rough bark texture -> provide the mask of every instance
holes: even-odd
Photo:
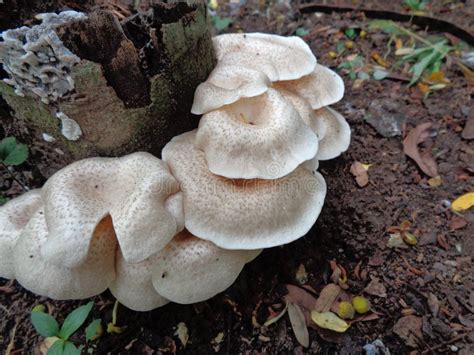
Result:
[[[0,93],[13,110],[19,125],[30,127],[36,139],[42,139],[42,133],[47,133],[57,140],[48,144],[47,154],[51,155],[52,165],[41,170],[46,177],[59,168],[75,160],[92,156],[115,156],[137,151],[146,151],[159,156],[163,146],[174,136],[197,127],[198,117],[190,114],[194,91],[197,85],[206,79],[215,64],[205,5],[201,2],[181,2],[169,4],[163,3],[155,5],[146,12],[131,16],[120,22],[112,13],[99,8],[88,14],[88,20],[63,25],[56,31],[67,48],[82,59],[72,70],[75,86],[75,92],[51,105],[45,105],[35,96],[20,97],[15,94],[12,87],[0,81]],[[61,111],[79,124],[83,133],[79,141],[70,141],[62,136],[59,121],[55,116],[56,111]]]

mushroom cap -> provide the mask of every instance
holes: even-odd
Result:
[[[57,172],[47,181],[42,190],[45,209],[45,216],[49,232],[48,240],[42,247],[41,251],[46,260],[69,267],[79,266],[86,258],[93,231],[99,222],[107,215],[111,216],[119,244],[125,259],[129,262],[140,262],[163,248],[179,230],[177,222],[172,215],[165,207],[165,200],[179,189],[178,183],[170,173],[167,166],[164,162],[148,153],[138,152],[119,158],[89,158],[74,163]]]
[[[14,250],[15,277],[23,287],[37,294],[60,300],[89,298],[105,291],[115,277],[115,254],[117,243],[110,216],[105,217],[94,229],[87,255],[81,266],[74,268],[69,268],[65,266],[59,266],[48,261],[42,257],[40,249],[48,239],[48,232],[43,209],[40,208],[31,219],[20,236]]]
[[[138,263],[126,263],[119,249],[117,250],[116,261],[116,277],[109,288],[111,292],[118,301],[125,306],[135,311],[148,311],[169,303],[169,300],[160,295],[154,288],[152,282],[152,272],[153,264],[156,263],[158,254],[154,254],[145,260]]]
[[[314,112],[317,125],[325,127],[319,130],[325,132],[319,143],[319,148],[317,153],[315,159],[320,160],[327,160],[335,158],[348,149],[350,143],[351,133],[350,126],[342,115],[330,107],[324,107]]]
[[[12,254],[16,243],[21,233],[31,218],[41,205],[41,192],[39,188],[28,192],[8,202],[0,208],[0,277],[11,279],[15,278],[14,271],[14,264]]]
[[[347,150],[350,143],[351,132],[348,124],[341,114],[329,107],[325,107],[317,110],[312,110],[306,100],[296,94],[286,90],[279,90],[283,97],[295,107],[304,121],[318,137],[319,143],[318,152],[314,158],[304,162],[303,165],[312,171],[317,170],[319,160],[326,160],[334,158],[338,156],[343,152]]]
[[[251,179],[255,178],[268,179],[276,179],[288,174],[304,161],[313,158],[316,154],[318,147],[318,138],[313,132],[303,121],[295,108],[279,93],[273,89],[268,89],[267,93],[254,97],[240,100],[235,103],[205,114],[201,119],[196,136],[196,146],[204,151],[208,167],[212,173],[229,178],[236,178]]]
[[[335,72],[319,64],[316,64],[315,70],[311,73],[297,80],[281,81],[274,84],[274,88],[286,90],[294,93],[308,101],[312,108],[315,110],[325,106],[333,104],[341,100],[344,94],[344,83],[341,77]]]
[[[261,250],[228,250],[220,248],[210,242],[195,237],[187,231],[183,231],[176,236],[158,255],[153,267],[152,279],[153,285],[157,292],[173,302],[188,304],[206,300],[227,289],[236,279],[247,261],[254,258]]]
[[[213,38],[213,44],[218,62],[230,53],[245,53],[251,58],[245,61],[245,63],[253,62],[260,63],[263,61],[269,61],[275,68],[277,72],[277,76],[273,75],[270,71],[264,73],[274,81],[279,80],[295,80],[309,74],[314,70],[316,63],[316,59],[308,45],[300,38],[295,36],[287,37],[262,33],[234,33],[220,35]],[[265,64],[258,64],[261,69]]]
[[[288,243],[306,234],[316,220],[321,210],[326,192],[326,183],[319,173],[313,174],[300,166],[288,175],[277,180],[252,180],[228,179],[211,173],[207,166],[204,152],[195,147],[195,130],[173,138],[164,148],[162,152],[163,159],[169,164],[171,172],[179,180],[184,197],[185,226],[193,234],[202,239],[208,240],[225,249],[257,249],[271,247]]]
[[[221,107],[235,102],[241,98],[257,96],[265,92],[271,86],[271,82],[265,74],[255,69],[239,65],[228,64],[224,62],[219,62],[206,81],[198,85],[195,92],[193,104],[191,111],[194,114],[203,114]]]

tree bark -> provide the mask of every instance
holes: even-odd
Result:
[[[115,156],[137,151],[147,151],[159,157],[162,147],[174,136],[197,127],[199,118],[190,114],[194,91],[197,85],[207,78],[215,63],[205,2],[192,2],[160,3],[152,6],[148,11],[119,19],[114,13],[103,7],[93,7],[86,20],[71,22],[57,28],[56,33],[67,48],[81,59],[72,69],[71,74],[75,84],[74,92],[53,103],[45,104],[35,94],[28,94],[24,97],[16,95],[12,86],[0,81],[0,93],[14,112],[15,124],[28,127],[37,141],[42,139],[43,132],[54,138],[54,142],[41,142],[48,164],[39,168],[46,178],[63,166],[75,160],[93,156]],[[82,134],[77,141],[69,140],[61,134],[60,121],[56,116],[59,111],[79,124]]]

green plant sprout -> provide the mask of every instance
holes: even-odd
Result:
[[[426,6],[429,2],[429,0],[404,0],[403,3],[406,6],[412,11],[423,11],[426,7]]]
[[[412,85],[419,81],[423,74],[427,72],[432,73],[440,70],[441,63],[456,48],[447,44],[447,40],[443,39],[436,42],[432,42],[401,26],[390,20],[372,20],[369,25],[369,29],[377,29],[391,35],[388,45],[388,48],[397,35],[402,36],[408,36],[415,41],[421,42],[424,46],[415,46],[412,48],[403,48],[408,51],[403,56],[394,66],[397,67],[404,63],[413,63],[409,71],[413,75],[409,85]],[[453,60],[463,71],[467,69],[457,58],[450,56]],[[389,53],[387,51],[385,58]]]
[[[357,70],[361,68],[363,65],[363,60],[362,56],[358,55],[355,56],[355,57],[345,62],[341,63],[338,67],[340,69],[346,69],[348,72],[349,77],[354,81],[357,77]]]
[[[24,144],[18,143],[15,137],[6,137],[0,141],[0,166],[2,166],[12,178],[14,180],[26,191],[29,189],[19,180],[15,176],[9,168],[10,167],[19,165],[25,162],[28,157],[28,147]],[[5,198],[3,196],[0,200],[0,205],[6,202]]]
[[[45,308],[43,305],[37,305],[32,309],[31,318],[32,323],[36,331],[41,335],[52,340],[52,345],[48,350],[47,355],[80,355],[84,345],[77,346],[69,339],[84,323],[88,317],[93,305],[92,301],[84,305],[79,307],[72,311],[66,318],[61,328],[55,318],[49,314],[44,312]],[[103,331],[100,319],[95,319],[86,327],[85,331],[86,341],[89,342],[99,338]]]

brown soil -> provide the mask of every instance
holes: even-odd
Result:
[[[346,93],[344,99],[334,107],[345,116],[352,128],[353,136],[349,151],[336,160],[321,164],[320,170],[328,183],[328,192],[324,209],[316,224],[307,236],[286,246],[266,250],[254,261],[247,266],[231,288],[210,300],[194,305],[171,304],[150,312],[138,313],[119,306],[118,325],[128,327],[123,334],[106,334],[98,341],[97,354],[174,353],[201,354],[218,352],[224,354],[302,354],[358,354],[366,343],[380,338],[393,354],[411,353],[414,349],[393,332],[394,325],[405,314],[411,314],[423,320],[422,336],[417,338],[418,352],[447,353],[458,351],[471,355],[474,351],[474,334],[467,321],[473,322],[474,288],[472,260],[474,253],[474,213],[472,209],[463,215],[465,226],[461,227],[458,218],[446,204],[462,194],[473,190],[474,142],[462,139],[461,132],[469,115],[473,115],[472,89],[458,67],[449,63],[441,67],[450,81],[449,86],[424,98],[417,87],[408,87],[407,82],[394,79],[354,81],[344,74]],[[270,306],[275,312],[282,307],[286,284],[297,284],[296,273],[300,265],[304,265],[308,275],[308,284],[318,293],[328,283],[331,272],[329,261],[334,259],[348,271],[348,292],[359,295],[373,277],[378,277],[386,289],[386,297],[366,295],[381,318],[353,324],[345,334],[328,334],[310,329],[310,347],[304,350],[295,339],[287,315],[268,328],[260,326],[268,319]],[[289,35],[302,26],[310,32],[305,37],[322,64],[335,68],[350,54],[360,53],[366,63],[372,63],[370,55],[375,50],[384,53],[389,37],[379,32],[371,32],[364,38],[356,38],[353,49],[334,59],[327,54],[336,50],[337,41],[346,40],[341,31],[349,26],[367,30],[368,21],[359,14],[348,13],[299,16],[295,7],[275,6],[266,11],[257,5],[248,5],[233,13],[234,22],[229,31],[262,31]],[[43,338],[36,334],[29,320],[30,309],[39,302],[48,305],[54,315],[61,319],[82,302],[58,302],[33,295],[16,283],[0,280],[0,353],[11,342],[18,353],[30,353]],[[421,122],[433,122],[426,148],[430,146],[443,181],[441,186],[431,187],[425,174],[403,152],[403,136]],[[383,138],[365,119],[377,103],[393,102],[406,120],[402,136]],[[418,239],[418,245],[405,249],[387,248],[389,226],[398,226],[405,220],[411,221],[411,231]],[[35,171],[36,159],[41,159],[41,147],[29,146],[34,153],[25,165],[14,171],[30,187],[42,186],[42,179]],[[94,298],[93,317],[103,319],[105,324],[110,321],[114,298],[107,292]],[[369,185],[360,188],[349,170],[354,161],[373,164],[369,170]],[[1,192],[8,196],[18,195],[22,190],[4,173]],[[175,333],[177,324],[185,322],[189,332],[189,341],[184,349]],[[434,294],[440,302],[440,311],[434,317],[428,304],[429,294]],[[3,130],[9,135],[8,119],[4,112],[2,119]],[[228,14],[229,8],[220,7],[221,16]],[[223,332],[223,341],[217,344],[215,338]],[[23,132],[13,132],[20,140]],[[424,38],[427,33],[417,31]]]

